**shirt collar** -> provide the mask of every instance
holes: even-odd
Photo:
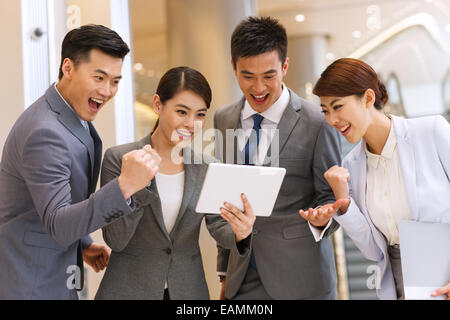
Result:
[[[84,128],[88,129],[88,125],[87,121],[84,120],[80,118],[73,108],[71,107],[58,90],[56,84],[57,83],[54,83],[54,87],[56,91],[61,98],[65,103],[68,108],[75,114]]]
[[[260,114],[266,119],[277,124],[278,124],[289,102],[290,95],[286,85],[282,83],[283,89],[281,94],[277,101],[265,111]],[[246,99],[242,113],[242,119],[245,120],[257,113],[250,105]]]
[[[367,143],[364,143],[364,147],[369,165],[370,165],[375,168],[378,168],[379,162],[383,160],[392,160],[394,155],[395,150],[397,145],[397,140],[394,128],[393,127],[393,121],[391,121],[391,125],[389,134],[386,142],[381,153],[381,155],[377,155],[370,152],[367,147]]]

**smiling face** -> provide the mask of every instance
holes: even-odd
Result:
[[[254,56],[246,57],[238,57],[235,69],[232,61],[232,63],[235,74],[240,87],[246,99],[254,110],[260,113],[265,111],[276,102],[281,95],[282,91],[282,78],[287,74],[289,58],[284,63],[280,62],[279,54],[275,50]]]
[[[163,137],[166,143],[175,145],[181,141],[190,142],[194,135],[195,134],[200,131],[204,124],[207,110],[207,107],[205,102],[200,96],[189,90],[183,90],[175,95],[174,97],[166,101],[162,104],[158,95],[154,95],[153,106],[155,111],[159,116],[159,124],[155,131],[155,135]]]
[[[93,121],[97,115],[99,111],[108,101],[114,97],[118,89],[118,85],[121,78],[122,59],[108,55],[97,49],[91,49],[88,60],[81,60],[76,66],[71,59],[67,58],[63,62],[62,67],[63,77],[57,86],[59,91],[67,102],[75,111],[80,118],[86,121]]]
[[[362,98],[354,95],[343,97],[320,97],[321,106],[327,123],[337,129],[345,138],[350,143],[355,143],[361,139],[366,133],[371,121],[370,109],[373,108],[373,91],[368,89]]]

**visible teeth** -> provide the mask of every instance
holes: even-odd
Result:
[[[267,96],[265,95],[261,95],[263,96],[253,96],[257,99],[262,99]]]
[[[348,129],[350,125],[348,125],[344,127],[339,129],[342,133],[343,132]]]
[[[90,99],[96,103],[102,104],[104,102],[102,100],[94,99],[96,98],[92,98]]]
[[[186,130],[176,130],[177,133],[184,136],[190,136],[192,135],[191,132],[190,132]]]

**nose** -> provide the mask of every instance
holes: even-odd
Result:
[[[194,116],[196,115],[193,115],[189,117],[188,116],[184,123],[184,127],[189,130],[193,132],[196,132],[203,127],[203,122],[199,120]]]
[[[102,84],[100,88],[97,90],[100,95],[105,98],[110,99],[114,94],[114,90],[110,84],[111,83],[105,82],[107,83]]]
[[[254,87],[255,88],[253,88],[256,93],[263,93],[264,90],[265,92],[266,87],[265,83],[262,78],[258,78],[255,80]]]
[[[326,118],[327,123],[332,126],[334,126],[338,124],[339,122],[339,120],[337,116],[334,112],[331,111],[327,113],[325,118]]]

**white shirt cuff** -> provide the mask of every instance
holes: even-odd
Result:
[[[333,218],[331,218],[328,223],[323,229],[321,228],[316,227],[310,224],[309,220],[308,223],[308,224],[312,233],[314,237],[316,242],[319,242],[323,237],[326,231],[330,226],[333,220]]]
[[[217,272],[217,276],[227,276],[227,272]]]

